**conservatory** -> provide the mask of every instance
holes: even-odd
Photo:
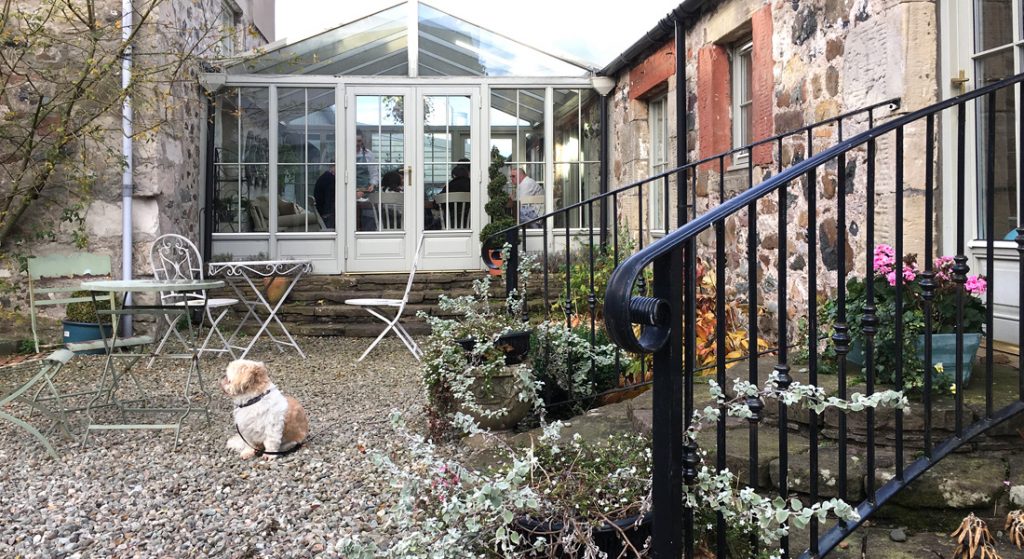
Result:
[[[420,2],[412,0],[291,44],[270,44],[220,73],[204,74],[203,83],[213,93],[208,141],[205,238],[211,257],[242,259],[253,256],[312,259],[316,273],[409,271],[418,237],[424,237],[419,269],[441,271],[481,269],[479,232],[487,222],[488,183],[495,172],[504,174],[520,194],[506,211],[512,216],[539,215],[594,196],[602,189],[600,120],[610,80],[596,77],[593,66],[538,50],[472,24]],[[589,226],[590,215],[568,217],[553,231],[528,231],[534,246]]]

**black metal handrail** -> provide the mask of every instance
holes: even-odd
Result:
[[[787,257],[794,254],[787,244],[789,186],[807,177],[807,257],[808,383],[817,384],[818,359],[817,286],[817,170],[836,162],[835,258],[837,315],[830,340],[836,355],[838,397],[847,398],[847,357],[851,349],[851,327],[846,312],[847,249],[847,155],[866,146],[865,269],[869,279],[873,272],[877,140],[894,132],[895,149],[894,204],[895,271],[902,266],[904,228],[904,131],[910,124],[926,124],[924,161],[925,269],[918,274],[925,317],[923,389],[924,455],[905,465],[902,410],[894,411],[894,477],[876,489],[877,470],[874,410],[865,411],[865,498],[857,507],[861,520],[836,523],[819,539],[817,519],[809,524],[809,547],[802,557],[823,557],[881,506],[937,462],[983,432],[1024,411],[1024,376],[1018,372],[1019,394],[1003,409],[994,410],[993,367],[994,278],[989,278],[984,329],[987,338],[984,378],[985,414],[970,426],[964,426],[964,312],[968,266],[965,248],[966,118],[968,103],[984,101],[983,141],[979,141],[979,161],[984,150],[984,176],[977,177],[984,197],[986,251],[982,258],[990,274],[994,269],[995,132],[997,91],[1024,93],[1024,74],[1020,74],[877,125],[870,119],[868,130],[843,140],[840,121],[839,142],[725,201],[724,174],[720,174],[720,204],[623,261],[611,274],[603,307],[607,333],[621,348],[638,353],[654,353],[653,400],[653,552],[655,557],[694,557],[694,511],[682,500],[682,486],[695,483],[701,461],[696,441],[684,438],[683,431],[694,413],[697,235],[714,227],[715,284],[726,285],[725,221],[747,209],[747,269],[748,344],[754,349],[758,325],[758,200],[777,193],[778,237],[774,247],[761,250],[778,253],[776,285],[778,301],[777,387],[785,390],[792,382],[786,340],[789,335]],[[936,115],[955,106],[956,131],[955,228],[956,251],[950,277],[956,285],[956,347],[953,401],[955,424],[948,439],[932,444],[932,348],[931,311],[937,287],[933,262],[935,135]],[[873,345],[879,322],[870,278],[860,326],[863,337],[867,393],[874,393]],[[778,402],[778,494],[788,499],[788,405]],[[818,463],[819,414],[807,409],[809,494],[812,503],[819,499]],[[838,497],[847,500],[848,425],[845,411],[838,414]],[[746,402],[751,406],[749,483],[756,488],[758,423],[764,418],[765,406],[757,397]],[[893,325],[896,340],[903,341],[904,279],[896,271]],[[726,424],[724,414],[717,425],[715,469],[726,469]],[[902,344],[896,343],[893,386],[903,390]],[[635,286],[644,284],[643,270],[653,265],[653,295],[635,295]],[[717,515],[717,556],[725,558],[725,522],[722,514]],[[1018,253],[1024,262],[1024,200],[1016,228]],[[726,385],[724,350],[715,354],[718,385]],[[758,351],[749,351],[749,382],[758,383]],[[726,339],[722,318],[715,325],[717,347],[722,348]],[[717,289],[715,304],[718,314],[726,306],[725,289]],[[1024,135],[1024,111],[1018,110],[1017,135]],[[1024,158],[1017,154],[1018,179],[1024,175]],[[783,556],[789,556],[788,536],[780,541]],[[1017,304],[1024,299],[1024,282],[1020,283]],[[1018,321],[1020,339],[1024,342],[1024,321]],[[814,148],[813,138],[808,134],[808,154]],[[639,338],[632,328],[643,325]],[[1024,370],[1024,353],[1018,366]]]

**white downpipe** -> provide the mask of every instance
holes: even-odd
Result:
[[[133,176],[133,110],[130,96],[126,94],[122,108],[122,153],[124,161],[124,167],[122,179],[122,280],[132,280],[133,245],[132,226]],[[133,9],[131,0],[122,0],[122,33],[123,41],[127,42],[131,36],[133,20]],[[122,60],[122,88],[127,89],[131,81],[132,61],[132,46],[127,45]],[[130,335],[132,331],[131,315],[123,315],[122,322],[126,335]],[[131,303],[131,294],[127,293],[126,304]]]

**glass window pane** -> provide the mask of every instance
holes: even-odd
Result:
[[[335,29],[311,37],[247,60],[228,68],[229,73],[344,75],[408,75],[407,52],[407,11],[404,5],[390,8]]]
[[[241,153],[241,161],[245,163],[269,163],[269,149],[269,88],[239,88],[240,94]]]
[[[335,159],[335,135],[336,113],[335,92],[334,88],[326,89],[318,89],[312,88],[306,90],[307,104],[307,151],[309,155],[306,163],[333,163]]]
[[[1012,0],[974,0],[975,32],[975,52],[982,52],[999,46],[1011,44],[1013,40],[1013,33]]]
[[[556,90],[554,92],[554,116],[555,120],[554,129],[555,139],[554,160],[558,162],[577,161],[581,160],[581,152],[580,137],[581,133],[580,110],[580,95],[579,90]]]
[[[240,152],[239,145],[239,120],[240,112],[239,108],[238,89],[230,87],[218,92],[216,99],[216,119],[214,144],[215,148],[215,160],[222,163],[239,161]]]
[[[312,165],[308,167],[307,184],[312,186],[312,192],[314,203],[314,209],[324,230],[333,231],[336,226],[337,207],[336,206],[338,185],[336,175],[337,170],[335,165]]]
[[[423,4],[419,4],[419,63],[420,73],[425,75],[481,76],[583,76],[588,72],[585,68],[567,62],[526,45],[477,27],[462,20]]]
[[[278,150],[278,164],[302,163],[306,161],[306,90],[302,88],[278,88],[278,137],[279,141]]]
[[[581,90],[579,99],[581,104],[580,112],[581,116],[581,156],[584,161],[600,161],[600,108],[601,98],[593,90]]]
[[[243,209],[247,206],[251,229],[248,231],[259,232],[269,232],[270,207],[269,200],[269,164],[244,164],[239,167],[242,173],[240,179],[240,198]]]
[[[1014,108],[1014,100],[1011,90],[996,93],[995,106],[990,106],[987,96],[978,99],[977,117],[978,173],[977,179],[978,195],[979,238],[986,238],[985,231],[987,220],[985,206],[988,187],[986,180],[987,172],[988,149],[994,150],[995,229],[996,239],[1002,239],[1016,227],[1018,217],[1016,213],[1018,194],[1016,170],[1016,118]],[[976,72],[979,87],[1009,76],[1013,74],[1013,54],[1011,49],[976,58]],[[995,110],[994,144],[990,146],[988,142],[988,116],[990,108]]]

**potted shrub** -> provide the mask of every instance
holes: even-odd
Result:
[[[73,291],[68,298],[87,298],[84,300],[68,303],[65,309],[65,318],[62,322],[63,328],[63,343],[89,341],[112,337],[112,324],[108,319],[103,321],[102,328],[96,311],[97,307],[90,291]],[[77,352],[84,354],[101,354],[105,353],[103,349],[90,350]]]
[[[506,243],[504,239],[491,237],[496,233],[516,225],[516,220],[509,214],[510,199],[508,191],[508,179],[504,172],[505,158],[500,153],[497,147],[493,147],[491,151],[491,162],[488,169],[489,181],[487,188],[489,202],[485,203],[485,210],[490,220],[482,229],[479,237],[491,264],[497,265],[497,269],[491,268],[492,275],[499,275],[502,262],[501,247]]]
[[[502,304],[490,299],[490,276],[474,282],[474,294],[459,297],[439,296],[440,314],[453,317],[429,316],[420,311],[432,329],[424,348],[425,357],[422,366],[423,379],[428,395],[428,409],[433,435],[444,437],[460,431],[472,431],[474,426],[467,423],[466,417],[480,427],[490,429],[504,429],[512,427],[524,417],[536,400],[534,375],[528,359],[530,335],[528,327],[521,319],[524,300],[519,289],[513,291]],[[522,277],[524,284],[528,279],[531,262],[525,261]]]
[[[878,326],[873,339],[875,379],[885,383],[893,383],[896,369],[897,343],[901,344],[904,386],[908,391],[923,388],[925,328],[923,289],[920,282],[923,270],[918,265],[915,255],[907,255],[898,267],[893,248],[883,244],[876,246],[874,253],[872,281]],[[932,363],[927,366],[933,373],[938,386],[951,386],[956,362],[957,300],[958,284],[952,280],[953,257],[943,256],[935,259],[933,268],[935,287],[931,309]],[[985,277],[971,274],[964,285],[963,332],[963,379],[965,387],[969,380],[980,343],[986,314],[985,304],[980,298],[987,288]],[[861,324],[867,302],[867,278],[851,278],[847,283],[846,310],[852,341],[847,361],[863,366],[864,335]],[[903,340],[895,340],[896,287],[897,272],[903,276]],[[833,324],[837,315],[837,304],[831,300],[822,305],[823,324]],[[834,348],[830,339],[828,352],[834,355]]]

